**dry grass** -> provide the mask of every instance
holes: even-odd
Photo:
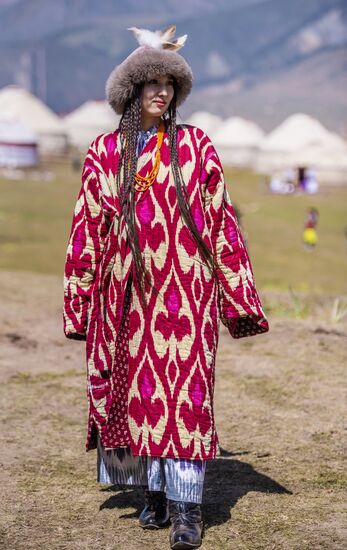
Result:
[[[271,332],[267,335],[236,341],[221,327],[216,377],[216,418],[222,453],[219,459],[208,464],[203,504],[206,527],[202,550],[244,550],[265,549],[284,550],[341,549],[346,547],[346,531],[343,519],[346,479],[343,467],[345,430],[342,420],[345,403],[343,386],[347,339],[344,324],[329,321],[330,299],[321,296],[318,304],[310,303],[304,316],[296,317],[291,305],[291,296],[268,292],[263,295],[270,307]],[[96,454],[84,452],[86,417],[84,347],[82,343],[64,340],[61,326],[61,279],[53,276],[14,272],[2,272],[0,290],[1,316],[0,332],[1,350],[1,420],[3,428],[1,438],[1,548],[15,550],[74,550],[94,548],[105,550],[123,548],[157,550],[168,548],[168,529],[157,533],[145,533],[138,527],[137,517],[142,507],[142,498],[138,489],[101,486],[95,482]],[[275,305],[288,305],[285,315],[279,315]]]

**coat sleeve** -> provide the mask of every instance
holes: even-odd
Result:
[[[85,341],[86,337],[88,318],[88,312],[97,265],[100,261],[107,229],[107,225],[101,205],[101,188],[98,175],[100,166],[96,151],[96,140],[94,140],[89,147],[82,170],[82,183],[73,214],[72,225],[68,242],[64,272],[64,296],[63,319],[65,337]]]
[[[205,136],[201,143],[201,182],[204,187],[204,204],[206,221],[210,234],[213,252],[217,267],[217,273],[219,292],[219,304],[221,320],[228,329],[233,339],[267,332],[269,328],[255,285],[252,267],[244,241],[225,182],[224,175],[220,160],[209,138]]]

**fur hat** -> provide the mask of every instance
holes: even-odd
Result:
[[[172,41],[177,26],[173,25],[161,31],[151,31],[134,27],[127,29],[133,31],[140,45],[119,65],[111,73],[106,82],[106,96],[107,100],[116,113],[122,115],[126,101],[133,95],[136,84],[143,83],[159,75],[171,74],[176,80],[178,87],[176,101],[178,106],[182,104],[191,91],[193,80],[193,74],[189,65],[181,55],[175,52],[185,44],[187,34]]]

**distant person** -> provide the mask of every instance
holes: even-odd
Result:
[[[309,208],[305,221],[303,236],[303,241],[305,248],[309,250],[313,250],[316,246],[318,241],[318,237],[316,228],[318,223],[319,214],[317,208]]]
[[[316,171],[312,169],[308,169],[306,172],[306,178],[305,191],[309,194],[316,194],[318,191],[318,187],[319,189]]]
[[[64,287],[64,332],[69,339],[86,340],[89,408],[87,450],[97,449],[98,481],[102,483],[143,486],[145,503],[138,522],[143,529],[163,529],[171,520],[170,543],[172,549],[200,547],[203,527],[201,505],[206,463],[220,454],[213,407],[215,364],[220,320],[227,327],[232,337],[239,338],[267,332],[269,328],[254,282],[251,264],[228,192],[220,160],[210,139],[200,128],[176,123],[177,109],[190,93],[193,77],[191,68],[177,50],[185,44],[186,36],[174,40],[175,25],[155,34],[147,30],[132,29],[142,45],[113,70],[106,83],[107,100],[121,118],[117,131],[100,135],[91,143],[82,172],[82,185],[75,208],[66,256]]]
[[[304,192],[306,191],[306,168],[304,167],[299,167],[298,170],[298,189]]]

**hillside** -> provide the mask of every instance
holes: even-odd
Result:
[[[16,82],[30,88],[58,112],[68,112],[87,99],[104,97],[104,83],[111,69],[136,47],[136,41],[126,27],[133,25],[155,29],[176,22],[179,34],[189,34],[183,54],[192,66],[195,77],[194,92],[181,110],[183,116],[188,116],[193,110],[203,108],[224,116],[236,113],[253,118],[267,129],[294,111],[303,110],[319,118],[333,129],[343,132],[347,117],[346,102],[342,92],[347,86],[347,6],[343,0],[312,0],[304,4],[301,0],[293,0],[289,3],[283,0],[190,0],[179,4],[173,0],[115,1],[107,0],[99,4],[97,12],[91,0],[74,0],[70,2],[54,2],[50,0],[7,0],[0,5],[2,28],[0,39],[0,86]]]

